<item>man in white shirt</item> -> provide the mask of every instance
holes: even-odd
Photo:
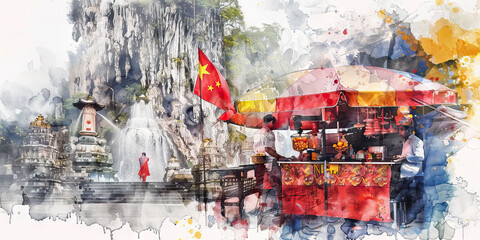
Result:
[[[264,195],[266,196],[272,189],[274,190],[277,203],[277,213],[280,213],[281,209],[281,193],[282,187],[281,170],[277,162],[278,159],[284,159],[285,157],[281,155],[276,152],[275,141],[275,135],[272,129],[276,119],[272,114],[268,114],[263,118],[264,124],[262,128],[255,135],[259,136],[254,142],[254,147],[257,148],[263,146],[264,148],[267,159],[267,162],[264,167],[262,166],[257,166],[257,171],[260,172],[255,174],[258,175],[257,181],[261,181],[262,177],[262,171],[267,170],[268,184],[262,184],[265,191]]]
[[[395,200],[407,205],[400,210],[406,210],[402,224],[409,223],[415,219],[416,215],[422,209],[421,204],[423,192],[423,166],[424,156],[423,141],[413,134],[414,127],[413,126],[413,119],[407,118],[400,122],[398,128],[398,132],[403,140],[402,154],[395,157],[394,161],[401,163],[399,179],[392,179],[392,183],[391,186],[393,194],[398,193],[395,198]]]
[[[402,163],[401,167],[401,171],[400,178],[410,178],[418,176],[420,177],[423,176],[422,166],[424,158],[423,141],[419,138],[413,134],[413,126],[404,125],[400,125],[398,128],[399,135],[403,138],[403,143],[402,154],[393,161]]]

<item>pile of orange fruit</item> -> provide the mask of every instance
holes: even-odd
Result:
[[[292,138],[293,148],[296,151],[302,151],[308,149],[308,138],[306,137],[294,137],[296,138]]]
[[[343,151],[349,148],[348,142],[340,141],[339,141],[335,144],[333,144],[333,147],[338,151]]]

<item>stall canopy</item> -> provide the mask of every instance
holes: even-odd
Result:
[[[351,107],[380,107],[413,106],[447,104],[453,104],[457,101],[455,91],[443,85],[410,73],[370,66],[340,66],[342,67],[319,68],[295,72],[275,79],[275,80],[248,92],[235,101],[237,112],[229,121],[235,124],[250,127],[262,127],[262,116],[270,112],[278,119],[274,128],[281,129],[289,128],[292,115],[321,116],[322,109],[335,107],[341,99]]]

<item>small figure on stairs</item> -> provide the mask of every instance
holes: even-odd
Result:
[[[150,176],[149,167],[148,169],[148,164],[149,158],[147,157],[145,152],[143,152],[141,157],[139,158],[140,168],[140,172],[139,170],[138,174],[144,183],[145,181],[146,183],[146,177],[149,176]]]

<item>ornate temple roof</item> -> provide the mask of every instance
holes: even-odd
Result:
[[[36,121],[30,122],[30,127],[37,127],[46,128],[50,128],[50,124],[44,120],[46,119],[41,115],[43,114],[39,114],[39,116],[34,120]]]
[[[103,109],[104,107],[96,102],[94,98],[90,95],[85,99],[79,99],[77,102],[73,103],[73,106],[77,107],[78,109],[82,109],[86,106],[89,105],[93,107],[96,111],[99,111]]]

